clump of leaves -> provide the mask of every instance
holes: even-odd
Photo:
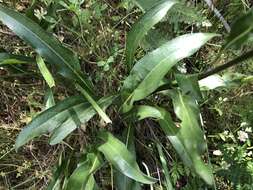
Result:
[[[145,13],[132,27],[127,37],[126,48],[126,63],[130,71],[119,91],[113,95],[101,96],[97,95],[97,90],[90,81],[86,74],[82,72],[77,55],[65,47],[57,40],[33,21],[25,16],[4,6],[0,5],[0,20],[21,38],[31,45],[38,54],[37,61],[39,70],[51,89],[60,80],[56,75],[55,83],[48,67],[49,63],[66,81],[72,84],[72,90],[81,95],[71,96],[57,103],[39,114],[20,133],[15,143],[16,150],[31,140],[46,133],[50,133],[49,143],[53,145],[60,143],[77,128],[86,123],[97,113],[108,126],[110,123],[117,124],[119,123],[110,119],[105,110],[112,104],[117,111],[118,117],[127,130],[125,144],[106,129],[101,129],[93,135],[97,137],[84,154],[78,161],[74,161],[73,156],[65,159],[61,159],[57,168],[49,189],[97,189],[95,174],[105,163],[110,163],[112,170],[124,176],[123,184],[117,184],[119,189],[126,187],[130,189],[140,189],[142,184],[152,185],[158,181],[149,171],[145,174],[138,164],[134,147],[134,133],[131,131],[139,120],[151,119],[157,122],[184,164],[192,173],[200,178],[208,185],[213,186],[214,182],[211,166],[204,160],[207,149],[206,140],[202,129],[199,105],[202,99],[198,81],[252,57],[253,53],[250,51],[236,58],[225,64],[205,73],[199,73],[192,75],[183,74],[173,69],[180,61],[193,55],[210,40],[219,35],[212,33],[190,33],[182,35],[170,40],[146,54],[139,60],[135,62],[134,56],[137,48],[147,32],[166,16],[167,12],[178,2],[174,1],[160,1],[155,4],[152,3],[150,9],[146,9]],[[252,22],[247,22],[252,15],[252,10],[241,19],[243,27],[234,26],[228,40],[223,47],[223,51],[235,45],[241,46],[252,31]],[[161,105],[148,103],[147,98],[153,95],[158,95],[164,94],[168,101],[172,101],[174,114]],[[70,1],[70,5],[61,5],[77,12],[82,1]],[[168,188],[169,186],[169,172],[165,172]],[[166,167],[164,161],[162,166]],[[168,73],[172,74],[167,78]],[[160,154],[163,158],[161,149]]]

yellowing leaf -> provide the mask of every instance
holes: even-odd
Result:
[[[40,71],[43,77],[47,83],[50,88],[54,87],[55,86],[55,82],[52,76],[45,63],[41,56],[37,56],[36,59],[37,64]]]

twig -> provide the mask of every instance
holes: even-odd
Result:
[[[0,33],[8,35],[15,36],[15,34],[11,32],[3,30],[4,29],[0,29]]]
[[[198,77],[198,80],[200,80],[217,73],[222,71],[228,68],[241,63],[253,57],[253,50],[250,50],[242,55],[224,64],[206,72],[201,73],[197,74],[191,74]],[[155,92],[158,92],[169,89],[173,87],[177,87],[179,85],[175,82],[176,83],[171,82],[173,83],[165,84],[163,85],[158,88]]]
[[[214,5],[212,1],[213,0],[204,0],[209,7],[219,19],[222,23],[224,26],[227,32],[230,33],[231,29],[231,28],[228,23],[225,19],[221,14],[219,11]]]
[[[253,50],[249,51],[238,57],[226,63],[211,70],[203,73],[201,73],[198,75],[198,79],[200,80],[209,76],[215,74],[224,70],[235,65],[247,60],[247,59],[251,59],[249,58],[253,57]]]

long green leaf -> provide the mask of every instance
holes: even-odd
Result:
[[[41,56],[37,56],[36,59],[37,64],[40,71],[43,77],[47,83],[50,88],[54,87],[55,86],[55,82],[52,75],[51,74],[46,65],[42,57]]]
[[[59,190],[63,189],[61,187],[61,182],[64,175],[64,171],[68,166],[68,159],[64,159],[62,158],[62,154],[60,154],[59,157],[58,163],[59,162],[54,169],[53,173],[52,178],[50,181],[49,185],[47,186],[47,190]]]
[[[75,80],[82,81],[84,85],[91,89],[86,83],[85,79],[79,74],[80,68],[79,62],[77,56],[73,54],[70,50],[62,46],[59,41],[55,39],[55,37],[49,34],[33,21],[19,13],[1,5],[0,6],[0,20],[5,24],[15,33],[21,38],[28,43],[42,56],[49,62],[53,64],[57,65],[60,74],[67,78]]]
[[[81,93],[91,104],[98,113],[106,123],[110,123],[112,122],[108,116],[106,114],[99,106],[86,91],[78,84],[76,86],[77,88]]]
[[[142,9],[143,12],[147,11],[153,7],[157,4],[161,2],[163,0],[133,0],[136,5],[137,3],[137,6],[141,9]]]
[[[81,71],[78,58],[73,52],[66,48],[62,46],[60,42],[53,37],[55,36],[50,35],[45,31],[37,24],[35,22],[19,13],[1,5],[0,6],[0,20],[5,24],[15,33],[21,38],[32,46],[38,54],[45,58],[49,63],[55,64],[58,69],[58,72],[63,76],[79,83],[86,92],[87,95],[86,98],[89,102],[92,98],[92,106],[96,105],[95,110],[104,118],[105,113],[101,114],[101,107],[99,110],[97,104],[90,94],[94,94],[94,93],[91,87],[90,81],[86,79]]]
[[[82,190],[99,190],[100,189],[96,183],[95,179],[93,175],[92,175],[89,177],[84,189]]]
[[[168,42],[145,56],[139,61],[135,65],[131,71],[129,76],[125,80],[123,86],[122,99],[123,97],[123,112],[127,112],[131,109],[134,102],[140,100],[144,98],[156,90],[159,86],[159,84],[170,69],[179,61],[193,54],[203,45],[209,40],[216,35],[207,33],[196,33],[194,34],[187,34],[176,38]]]
[[[136,111],[137,117],[139,120],[151,117],[157,120],[170,141],[180,157],[186,165],[190,168],[209,184],[213,184],[213,178],[212,173],[209,167],[205,165],[201,159],[201,155],[204,151],[206,147],[204,140],[203,132],[200,130],[197,122],[198,112],[197,108],[194,102],[184,102],[187,100],[183,100],[180,105],[175,99],[174,102],[175,106],[174,108],[176,113],[183,122],[181,123],[180,127],[176,127],[176,126],[172,120],[170,115],[165,109],[157,107],[145,106],[138,106]]]
[[[170,177],[170,176],[167,163],[163,152],[162,148],[160,144],[157,144],[157,147],[161,163],[162,163],[162,166],[166,181],[166,189],[168,190],[172,190],[174,189],[171,182]]]
[[[240,48],[241,45],[248,40],[251,35],[253,34],[253,10],[252,8],[249,12],[238,19],[236,21],[232,26],[231,31],[229,35],[226,40],[226,42],[223,47],[223,49],[226,49],[232,47]]]
[[[140,42],[148,31],[164,17],[169,9],[176,3],[175,1],[165,0],[160,3],[151,9],[142,16],[132,27],[130,31],[127,36],[126,49],[126,57],[127,63],[130,67],[131,66],[133,62],[134,54]]]
[[[157,180],[146,175],[140,171],[137,163],[134,157],[124,144],[108,132],[104,132],[99,135],[99,136],[104,142],[103,144],[98,147],[98,150],[102,152],[105,156],[108,161],[117,169],[125,175],[139,182],[147,184],[151,184],[156,182]]]
[[[102,161],[99,154],[91,153],[90,152],[87,156],[87,160],[79,164],[75,170],[71,175],[68,181],[68,183],[66,189],[67,190],[88,190],[86,187],[87,183],[89,186],[89,190],[90,188],[93,177],[93,173],[100,167],[101,167]],[[89,181],[89,185],[88,183]]]
[[[45,92],[44,99],[44,106],[45,106],[44,110],[45,110],[51,107],[55,106],[54,94],[53,93],[52,89],[48,87]]]
[[[114,175],[115,179],[115,187],[119,190],[130,190],[128,189],[135,190],[141,190],[141,188],[140,183],[137,182],[133,180],[117,170],[116,170]],[[130,124],[124,131],[122,135],[123,141],[125,144],[127,148],[132,154],[134,157],[135,158],[136,158],[135,145],[135,141],[134,130],[135,130],[134,126]],[[137,169],[139,169],[138,167]]]
[[[195,98],[197,100],[202,100],[202,96],[198,82],[198,76],[196,75],[191,75],[179,74],[175,74],[175,77],[180,88],[184,94],[188,94]]]
[[[200,121],[200,114],[198,106],[195,99],[187,95],[183,95],[180,91],[176,91],[170,94],[173,101],[174,110],[178,118],[181,120],[179,134],[183,140],[183,144],[188,153],[190,157],[192,162],[192,166],[189,165],[190,168],[194,169],[197,174],[209,184],[212,185],[214,181],[211,170],[208,166],[207,167],[201,159],[201,155],[205,153],[207,146],[205,141],[204,134],[199,125]]]
[[[18,55],[11,54],[3,52],[4,53],[0,53],[0,66],[5,65],[26,64],[31,64],[36,62],[36,60],[32,58],[26,56]]]
[[[76,123],[71,116],[70,109],[74,110],[78,117],[83,124],[93,117],[96,113],[92,106],[87,102],[85,102],[82,96],[71,97],[66,99],[54,106],[46,110],[33,119],[31,123],[26,126],[21,132],[18,137],[16,141],[15,147],[17,149],[32,139],[43,134],[56,130],[60,127],[61,130],[57,134],[53,132],[53,134],[50,139],[50,144],[57,144],[76,128]],[[114,98],[112,95],[111,97],[103,98],[99,101],[99,105],[105,108],[111,104]]]
[[[81,108],[74,109],[70,107],[68,112],[71,116],[72,117],[68,119],[63,122],[58,128],[54,130],[49,140],[51,145],[54,145],[59,143],[69,134],[77,128],[77,126],[79,126],[82,124],[80,123],[85,123],[91,119],[96,113],[93,107],[88,103],[86,106],[86,109],[79,107]],[[113,101],[115,97],[113,96],[109,96],[111,97],[103,98],[97,102],[103,109],[106,109]]]

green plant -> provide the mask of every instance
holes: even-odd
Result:
[[[211,39],[220,35],[209,33],[192,33],[183,35],[170,40],[144,56],[134,64],[134,55],[139,44],[143,40],[144,36],[153,26],[164,18],[166,14],[177,1],[161,1],[150,8],[136,23],[128,34],[126,50],[126,64],[131,72],[124,81],[121,89],[114,95],[110,95],[100,98],[96,96],[96,92],[88,77],[82,72],[77,56],[58,42],[54,37],[46,32],[30,19],[10,9],[0,5],[0,20],[15,32],[21,38],[31,45],[39,55],[37,61],[39,70],[51,89],[54,85],[54,81],[47,66],[52,64],[58,73],[73,85],[73,91],[80,92],[81,96],[71,96],[47,109],[34,118],[32,122],[23,129],[17,138],[15,146],[17,150],[29,141],[46,133],[50,133],[49,143],[52,145],[60,143],[72,132],[89,121],[97,112],[106,124],[119,125],[124,125],[127,130],[124,143],[107,131],[101,129],[94,134],[96,141],[87,148],[86,152],[82,153],[78,160],[73,154],[66,158],[60,158],[59,163],[49,189],[96,189],[95,172],[104,166],[109,161],[111,170],[124,174],[124,185],[118,187],[128,187],[128,189],[141,189],[140,183],[151,185],[158,180],[148,174],[144,174],[137,163],[133,141],[134,137],[134,127],[139,120],[150,119],[155,120],[160,126],[163,132],[169,140],[183,162],[190,170],[194,174],[210,185],[214,186],[214,181],[211,166],[204,161],[206,155],[207,147],[204,132],[201,127],[199,105],[202,99],[198,81],[248,59],[253,56],[252,49],[227,63],[207,72],[190,75],[182,74],[172,68],[182,60],[194,54]],[[233,46],[241,46],[252,34],[252,25],[251,21],[252,9],[232,27],[232,31],[220,52],[222,52]],[[167,101],[172,102],[174,111],[170,110],[157,103],[153,95],[165,95]],[[112,104],[117,111],[117,118],[112,121],[107,115],[104,110]],[[70,5],[66,4],[62,5],[77,13],[82,2],[76,1],[69,1]],[[169,171],[165,172],[167,188],[170,189],[169,180]],[[15,56],[15,64],[27,63]],[[8,57],[2,62],[8,64],[12,63]],[[56,85],[59,81],[60,76],[55,76]],[[162,148],[158,148],[162,159]],[[41,56],[46,60],[45,64]],[[166,167],[164,161],[162,167]]]

